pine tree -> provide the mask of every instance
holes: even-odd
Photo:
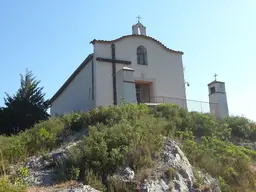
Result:
[[[46,94],[42,93],[43,87],[39,86],[40,82],[34,77],[31,71],[26,70],[25,75],[20,75],[20,87],[16,93],[12,96],[6,93],[6,98],[4,98],[5,104],[6,106],[2,108],[2,112],[0,114],[1,115],[0,119],[2,119],[0,123],[0,132],[9,133],[17,132],[25,129],[29,128],[39,121],[47,119],[49,116],[47,110],[49,107],[49,101],[44,99],[45,95]]]

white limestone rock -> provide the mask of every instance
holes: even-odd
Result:
[[[56,192],[101,192],[87,185],[83,185],[82,186],[66,189],[62,189]]]
[[[133,170],[129,167],[124,167],[126,168],[120,168],[117,170],[115,175],[114,176],[114,177],[120,179],[118,180],[127,181],[134,179],[135,174]]]
[[[203,182],[205,186],[206,185],[209,186],[211,188],[211,192],[221,192],[220,185],[219,181],[211,176],[211,175],[207,173],[203,173],[202,171],[197,171],[199,176]]]
[[[194,182],[194,178],[193,171],[192,167],[187,158],[184,154],[179,147],[176,142],[170,140],[166,140],[163,151],[162,152],[161,157],[162,165],[161,163],[159,169],[165,172],[171,169],[174,170],[174,175],[173,184],[174,185],[170,186],[173,192],[187,192],[192,191],[192,187]]]
[[[153,175],[148,179],[141,183],[139,187],[139,191],[144,192],[170,192],[168,191],[177,192],[202,192],[198,189],[194,189],[193,186],[195,180],[193,172],[193,168],[189,162],[187,158],[181,150],[176,142],[168,139],[166,139],[163,150],[162,150],[160,159],[156,160],[157,162],[157,166],[156,170],[153,170]],[[211,192],[221,192],[217,180],[213,179],[208,173],[208,175],[204,175],[205,181],[203,182],[207,185],[211,186]],[[133,173],[128,174],[132,172],[128,169],[120,169],[124,171],[118,171],[119,179],[123,182],[129,182],[129,179],[136,178]],[[172,173],[171,178],[167,173],[171,171]],[[128,176],[131,175],[131,177]]]
[[[73,147],[77,145],[80,141],[75,141],[77,142],[72,142],[67,144],[67,145],[54,150],[48,154],[47,153],[46,157],[40,156],[32,156],[27,159],[19,165],[14,165],[10,167],[12,175],[16,175],[18,172],[20,167],[24,167],[28,169],[28,175],[25,179],[24,177],[25,183],[26,183],[32,186],[48,186],[54,184],[54,182],[52,178],[53,174],[53,172],[51,168],[54,164],[54,163],[58,163],[60,164],[64,162],[68,157],[68,151]]]

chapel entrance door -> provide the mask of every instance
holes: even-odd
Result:
[[[149,103],[151,99],[150,100],[151,96],[151,84],[147,83],[136,83],[136,92],[137,102],[140,103]]]

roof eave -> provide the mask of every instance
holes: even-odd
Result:
[[[95,42],[98,42],[96,41],[98,40],[94,39],[89,43],[91,44],[95,44]]]
[[[119,41],[125,38],[130,37],[141,37],[155,41],[157,43],[165,49],[169,51],[183,55],[184,53],[185,52],[173,50],[168,48],[161,42],[150,36],[144,35],[137,35],[131,34],[133,35],[126,35],[116,39],[112,40],[99,40],[93,39],[90,43],[94,45],[96,43],[114,43]]]
[[[207,85],[209,86],[213,84],[218,83],[224,84],[224,82],[215,80],[211,82]]]
[[[93,54],[89,54],[87,57],[80,65],[72,74],[61,87],[53,96],[49,101],[50,103],[50,106],[66,88],[73,80],[82,69],[92,60],[93,56]]]

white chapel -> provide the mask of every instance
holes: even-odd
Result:
[[[91,43],[93,47],[93,53],[89,54],[86,58],[54,95],[50,100],[51,106],[50,112],[52,116],[70,113],[76,111],[87,111],[97,106],[119,105],[124,99],[127,103],[145,103],[149,104],[166,103],[175,103],[187,109],[186,93],[185,88],[186,84],[184,78],[184,71],[182,59],[183,52],[167,48],[164,44],[150,36],[147,35],[146,28],[139,20],[138,23],[132,26],[132,34],[123,36],[113,40],[92,40]],[[212,109],[213,112],[218,109]]]

